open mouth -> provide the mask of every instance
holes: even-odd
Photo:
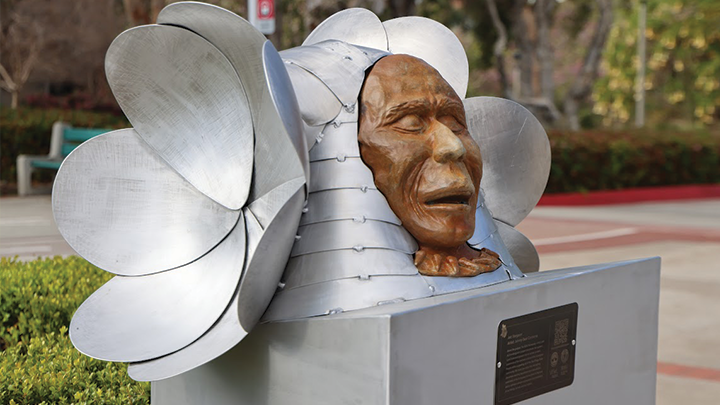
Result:
[[[426,201],[425,204],[430,206],[439,205],[447,205],[468,206],[470,201],[471,195],[462,193],[463,194],[455,194],[444,196]]]

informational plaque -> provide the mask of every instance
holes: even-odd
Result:
[[[495,399],[495,405],[510,405],[572,384],[574,377],[575,351],[578,307],[577,303],[574,303],[505,320],[498,325],[498,330]]]

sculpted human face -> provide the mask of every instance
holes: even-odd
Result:
[[[463,104],[455,92],[436,70],[421,60],[407,55],[391,55],[380,60],[367,76],[361,95],[361,107],[358,139],[362,158],[373,172],[375,183],[405,227],[417,240],[420,246],[451,253],[467,248],[466,242],[474,233],[475,213],[482,170],[480,150],[468,132]]]

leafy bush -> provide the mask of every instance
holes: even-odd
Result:
[[[96,360],[80,354],[71,344],[67,330],[73,312],[91,293],[110,278],[110,274],[96,268],[81,258],[71,257],[65,259],[57,258],[23,262],[0,258],[0,361],[0,404],[63,404],[80,403],[149,404],[149,384],[135,382],[126,375],[127,365]]]
[[[18,155],[23,154],[41,155],[49,153],[51,130],[53,123],[57,121],[66,122],[73,126],[85,128],[107,128],[111,129],[129,127],[128,123],[124,117],[106,113],[98,113],[85,111],[49,110],[22,108],[15,110],[3,107],[0,110],[0,180],[15,183],[17,178],[16,169],[16,159]]]
[[[616,189],[636,187],[688,184],[720,183],[720,134],[698,132],[694,133],[655,132],[634,130],[623,132],[597,131],[572,132],[549,131],[552,154],[552,163],[550,177],[546,190],[547,193]]]

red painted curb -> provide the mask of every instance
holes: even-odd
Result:
[[[541,198],[537,206],[580,206],[603,205],[635,203],[642,202],[716,198],[720,197],[720,184],[711,184],[709,185],[692,185],[638,188],[621,190],[597,191],[586,193],[545,194]]]

